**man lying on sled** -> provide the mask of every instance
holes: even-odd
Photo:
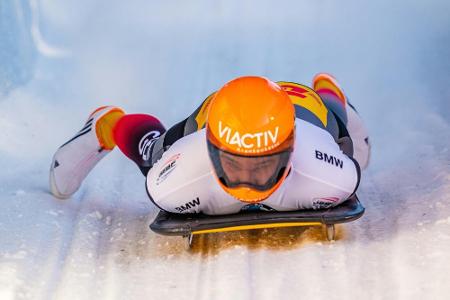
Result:
[[[360,180],[360,169],[367,166],[370,154],[370,148],[367,131],[360,118],[333,77],[323,73],[315,76],[312,88],[289,82],[274,82],[262,77],[240,77],[229,82],[206,99],[195,112],[186,119],[166,130],[157,118],[143,114],[127,114],[120,108],[112,106],[100,107],[90,115],[86,124],[74,137],[60,147],[54,156],[50,172],[50,185],[52,193],[58,198],[66,198],[75,193],[92,168],[117,145],[123,153],[137,164],[146,178],[146,187],[150,200],[161,209],[173,213],[202,213],[212,215],[230,214],[246,210],[288,211],[306,209],[321,209],[337,206],[355,193]]]

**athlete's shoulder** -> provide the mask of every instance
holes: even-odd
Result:
[[[302,114],[298,113],[302,110],[306,111],[313,114],[321,123],[322,127],[327,127],[328,119],[328,110],[326,106],[323,102],[320,96],[312,89],[308,86],[293,82],[283,81],[278,81],[277,83],[288,95],[296,108],[296,113],[300,119]]]
[[[207,120],[209,108],[213,98],[217,92],[213,92],[203,101],[199,108],[195,111],[193,115],[196,123],[197,125],[197,130],[200,130],[204,128]]]

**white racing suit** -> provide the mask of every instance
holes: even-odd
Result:
[[[175,213],[201,213],[213,215],[235,213],[245,210],[257,210],[286,211],[306,209],[325,209],[340,204],[357,191],[361,175],[360,164],[364,168],[368,163],[370,147],[366,130],[359,117],[350,105],[346,106],[347,113],[332,108],[332,101],[323,101],[327,110],[327,126],[321,124],[313,111],[294,103],[296,110],[296,137],[290,173],[280,187],[266,199],[256,204],[251,204],[239,201],[224,191],[220,186],[213,172],[212,164],[209,160],[204,125],[199,119],[205,112],[212,96],[211,94],[189,118],[171,128],[154,143],[146,155],[151,157],[151,168],[147,170],[146,185],[148,194],[153,203],[163,210]]]

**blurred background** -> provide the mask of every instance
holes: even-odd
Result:
[[[368,210],[363,220],[348,226],[347,239],[334,247],[318,245],[287,251],[288,260],[320,270],[312,275],[303,270],[291,269],[296,278],[317,283],[326,276],[345,277],[346,263],[339,267],[322,264],[338,251],[343,261],[352,255],[355,265],[356,295],[364,296],[366,292],[390,299],[430,295],[439,298],[450,291],[447,285],[450,266],[446,254],[450,248],[450,156],[449,152],[450,76],[450,5],[447,0],[379,1],[333,0],[301,1],[178,1],[105,1],[0,0],[0,162],[3,166],[0,172],[0,235],[3,245],[0,249],[0,290],[6,298],[46,298],[73,292],[76,297],[135,297],[157,292],[143,279],[153,276],[156,267],[175,278],[187,273],[169,273],[170,263],[154,257],[140,263],[132,259],[127,269],[111,257],[108,272],[95,260],[83,260],[93,246],[114,257],[120,246],[95,246],[73,237],[86,235],[94,229],[112,235],[127,222],[113,220],[126,210],[130,232],[139,228],[139,240],[133,235],[120,238],[118,244],[134,244],[143,239],[149,244],[166,243],[145,230],[156,210],[146,198],[144,187],[133,183],[142,179],[135,167],[118,153],[96,169],[81,193],[70,202],[58,202],[47,193],[48,166],[55,150],[81,127],[89,113],[98,106],[108,104],[120,105],[129,113],[152,113],[169,126],[190,114],[206,96],[234,77],[242,75],[263,75],[275,81],[293,81],[309,85],[317,72],[328,72],[336,77],[368,126],[373,147],[372,162],[361,183],[360,197]],[[206,260],[211,264],[230,267],[211,273],[217,275],[201,279],[222,291],[227,284],[264,283],[263,271],[259,270],[252,276],[238,272],[232,265],[243,250],[249,262],[262,253],[243,247]],[[241,299],[275,297],[290,287],[292,298],[296,292],[327,299],[346,294],[349,287],[328,292],[322,291],[289,280],[283,283],[280,278],[272,287],[261,288],[260,294],[229,294]],[[198,293],[200,282],[175,286],[172,291],[188,290],[187,300],[195,294],[197,299],[228,299],[224,294]],[[112,223],[99,225],[87,217],[92,211],[113,217]],[[107,280],[128,288],[111,296],[102,286]],[[78,277],[70,272],[79,268],[93,270],[103,274]],[[90,280],[97,289],[96,294],[77,289]],[[47,270],[40,281],[30,286],[27,280],[40,273],[38,269]],[[179,262],[189,271],[189,258],[182,256]],[[367,275],[364,271],[369,264],[378,275]],[[324,251],[313,263],[308,254]],[[42,253],[55,253],[55,261]],[[280,258],[271,253],[274,264]],[[149,245],[145,251],[151,253],[154,249]]]

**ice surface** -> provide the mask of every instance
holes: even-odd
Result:
[[[165,297],[184,299],[446,299],[450,293],[450,125],[449,3],[443,0],[421,1],[222,1],[75,1],[3,1],[0,5],[0,239],[0,299],[161,299]],[[337,77],[370,129],[373,152],[370,168],[363,175],[359,195],[366,207],[366,214],[359,221],[338,227],[338,241],[328,244],[320,228],[298,229],[290,228],[202,236],[195,244],[193,253],[186,253],[182,239],[155,235],[147,228],[158,211],[146,197],[144,179],[136,167],[118,151],[111,153],[90,175],[78,193],[68,200],[58,200],[50,195],[48,189],[48,170],[52,155],[58,146],[77,131],[91,110],[97,106],[111,103],[122,106],[126,111],[156,114],[169,126],[193,111],[208,94],[233,77],[248,74],[264,75],[274,80],[288,80],[309,84],[313,75],[323,70]]]

